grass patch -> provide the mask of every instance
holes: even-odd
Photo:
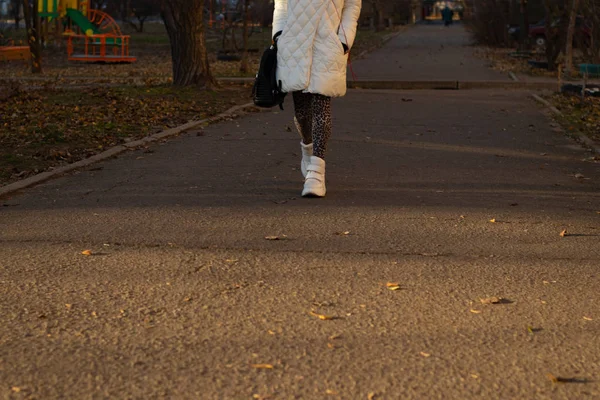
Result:
[[[558,122],[563,126],[566,131],[570,133],[578,131],[582,132],[598,143],[600,143],[600,98],[588,97],[582,100],[580,97],[569,95],[558,94],[551,96],[548,100],[564,114],[556,117]]]
[[[57,90],[16,92],[0,103],[0,181],[2,185],[54,167],[82,159],[124,142],[141,138],[149,134],[180,125],[189,121],[201,119],[223,112],[234,104],[248,103],[248,88],[232,86],[223,88],[218,91],[205,91],[194,88],[177,88],[170,86],[141,87],[125,86],[112,88],[97,88],[85,90]]]

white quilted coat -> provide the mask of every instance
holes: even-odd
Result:
[[[361,8],[361,0],[275,0],[275,7],[273,25],[273,34],[283,31],[278,40],[277,71],[277,79],[282,81],[282,89],[286,92],[300,91],[334,97],[343,96],[346,92],[346,82],[347,56],[344,52],[343,43],[352,48],[356,34],[358,20]]]

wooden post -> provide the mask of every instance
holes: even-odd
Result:
[[[558,68],[558,92],[561,93],[562,89],[562,65],[559,65]]]

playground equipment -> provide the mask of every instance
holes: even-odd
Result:
[[[0,46],[0,61],[4,61],[19,60],[25,61],[29,60],[30,56],[30,50],[28,46]]]
[[[15,45],[14,41],[10,40],[4,40],[0,35],[0,61],[9,61],[16,60],[27,61],[31,58],[29,46]]]
[[[130,36],[123,35],[119,26],[113,18],[103,11],[90,9],[90,0],[38,0],[38,14],[42,21],[42,34],[46,39],[52,26],[57,36],[61,35],[67,37],[67,47],[68,59],[73,61],[119,63],[133,63],[137,59],[129,54],[129,44]]]

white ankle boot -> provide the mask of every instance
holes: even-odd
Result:
[[[301,164],[301,170],[302,174],[306,179],[307,172],[307,168],[310,162],[310,159],[313,154],[313,145],[312,143],[308,144],[303,144],[305,143],[301,142],[302,157]]]
[[[325,178],[325,160],[315,156],[311,156],[310,161],[307,167],[307,172],[303,189],[302,194],[303,197],[324,197],[326,193]]]

